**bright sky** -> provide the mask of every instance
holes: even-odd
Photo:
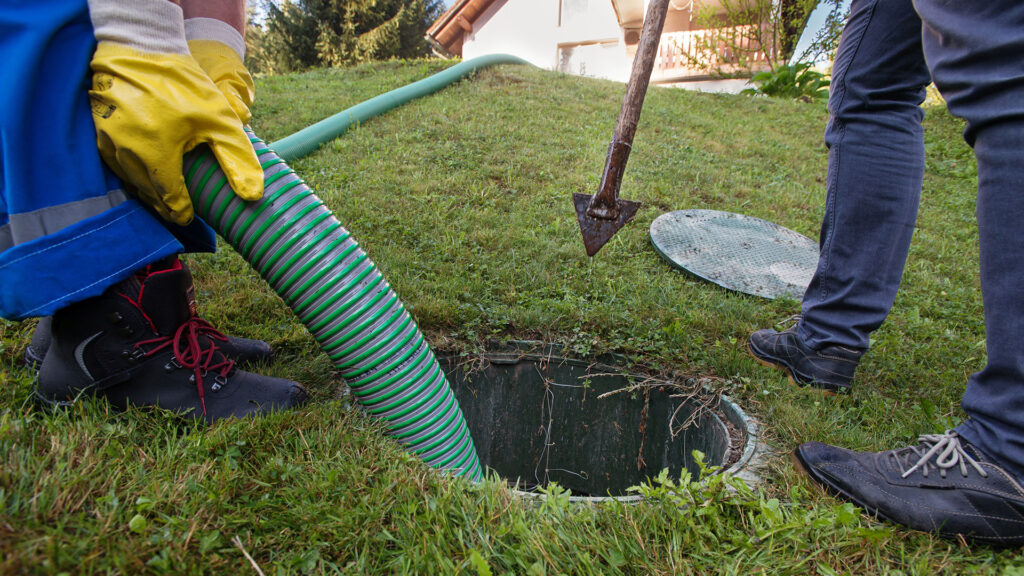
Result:
[[[811,42],[819,29],[823,26],[825,18],[829,11],[829,6],[820,3],[817,8],[814,10],[809,18],[808,23],[794,51],[794,57],[799,57]],[[850,0],[843,0],[844,10],[848,10],[850,2]]]

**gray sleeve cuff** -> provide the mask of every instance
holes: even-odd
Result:
[[[221,42],[231,48],[244,60],[245,52],[245,44],[243,36],[232,26],[222,21],[212,18],[200,17],[196,18],[190,18],[184,21],[185,40],[212,40]]]
[[[142,52],[188,54],[188,48],[185,39],[183,14],[180,7],[167,0],[134,0],[128,3],[121,0],[88,0],[89,11],[94,30],[94,34],[98,42],[110,42],[131,47]]]

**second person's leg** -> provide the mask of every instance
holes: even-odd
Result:
[[[910,0],[854,0],[835,60],[829,105],[830,117],[825,136],[829,154],[826,207],[821,230],[819,264],[803,299],[801,322],[789,331],[762,330],[751,336],[750,351],[761,360],[786,369],[796,382],[831,389],[847,389],[859,358],[868,347],[870,333],[884,321],[894,301],[906,259],[917,212],[924,169],[924,152],[921,103],[930,79],[921,48],[921,24]]]

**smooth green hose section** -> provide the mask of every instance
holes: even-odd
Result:
[[[527,64],[527,62],[515,56],[504,54],[493,54],[479,57],[466,61],[426,78],[365,101],[270,144],[275,153],[287,162],[310,154],[323,144],[330,141],[344,133],[351,125],[356,124],[400,106],[416,98],[431,94],[459,80],[481,68],[502,64]]]
[[[397,296],[362,249],[326,206],[287,165],[285,160],[298,159],[344,133],[351,126],[425,95],[431,94],[485,66],[526,62],[510,55],[490,55],[463,62],[432,76],[364,102],[280,140],[270,148],[248,132],[264,171],[265,191],[262,200],[246,203],[235,195],[210,150],[205,145],[185,157],[185,178],[197,214],[233,246],[287,303],[342,374],[358,403],[370,414],[383,420],[392,436],[432,466],[478,482],[484,474],[459,405],[428,344]]]

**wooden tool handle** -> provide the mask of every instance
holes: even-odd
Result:
[[[652,72],[666,17],[669,0],[651,0],[646,14],[631,73],[613,137],[609,150],[599,192],[593,198],[587,212],[590,216],[605,219],[615,219],[618,214],[617,198],[619,190]]]
[[[651,0],[644,22],[633,65],[617,124],[614,138],[628,144],[632,142],[650,80],[667,13],[669,0]]]

